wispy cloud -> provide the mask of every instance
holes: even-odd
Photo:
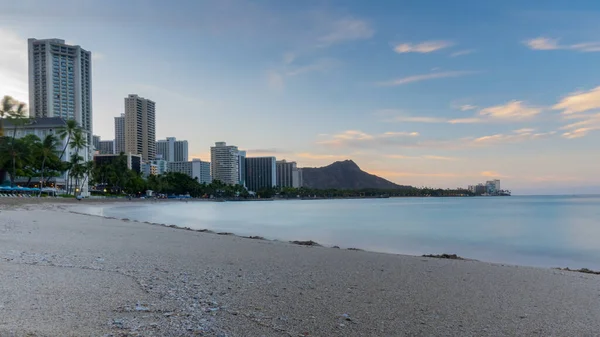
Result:
[[[480,137],[473,139],[471,143],[477,146],[482,145],[486,145],[508,143],[516,143],[531,140],[547,138],[557,133],[555,131],[538,133],[534,133],[533,131],[528,132],[521,130],[517,130],[510,134],[497,134],[486,136]]]
[[[571,114],[585,112],[596,109],[600,109],[600,86],[595,88],[588,91],[581,91],[572,93],[563,98],[555,105],[552,108],[556,110],[563,110],[563,114]]]
[[[336,134],[330,137],[330,139],[318,141],[316,144],[334,147],[346,147],[361,148],[386,145],[390,145],[406,143],[408,139],[420,136],[418,132],[387,132],[379,134],[370,134],[357,130],[348,130],[341,133]]]
[[[437,117],[413,116],[397,116],[392,119],[393,121],[398,122],[420,123],[445,123],[447,120],[444,118]]]
[[[288,56],[288,58],[284,57],[284,64],[277,69],[272,69],[267,72],[267,83],[272,89],[281,90],[285,87],[286,79],[292,77],[314,72],[324,72],[338,65],[339,63],[336,59],[326,58],[319,59],[311,63],[309,63],[298,65],[294,63],[295,58]]]
[[[459,110],[464,111],[474,110],[478,108],[477,106],[468,104],[464,104],[466,105],[461,105],[459,108]]]
[[[563,137],[569,139],[580,138],[585,136],[589,134],[590,132],[600,130],[600,113],[595,114],[582,116],[583,120],[563,126],[560,130],[568,130],[562,134]]]
[[[323,71],[331,68],[337,65],[338,61],[333,59],[327,58],[323,58],[325,59],[320,59],[315,61],[315,62],[299,66],[293,67],[290,66],[288,70],[284,71],[286,76],[294,76],[309,72],[318,71]]]
[[[562,45],[559,43],[559,39],[553,38],[540,37],[524,41],[523,43],[533,50],[572,50],[582,52],[600,52],[600,42],[587,42],[572,44]]]
[[[454,52],[450,54],[450,57],[455,57],[467,55],[471,54],[475,52],[475,49],[469,49],[465,50],[462,50]]]
[[[482,116],[487,116],[492,118],[503,119],[517,120],[530,118],[540,113],[542,110],[541,108],[529,107],[525,105],[522,101],[513,100],[503,105],[488,107],[483,109],[478,113]]]
[[[453,42],[449,41],[441,40],[437,40],[433,41],[426,41],[419,43],[414,44],[412,43],[405,43],[399,44],[394,47],[394,51],[398,53],[429,53],[437,51],[442,49],[447,48],[453,45]]]
[[[482,177],[495,178],[506,178],[507,176],[501,174],[495,171],[483,171],[479,173]]]
[[[467,118],[463,118],[451,119],[447,121],[447,123],[452,124],[471,124],[482,123],[486,122],[486,120],[481,118],[471,117]]]
[[[438,72],[427,74],[423,74],[410,76],[389,81],[377,83],[380,85],[383,86],[395,86],[407,84],[417,82],[436,79],[445,78],[459,77],[473,74],[478,73],[473,71],[447,71],[445,72]]]
[[[373,28],[369,24],[369,23],[363,20],[351,17],[347,17],[335,21],[331,23],[330,32],[322,36],[318,40],[321,47],[323,47],[338,43],[355,40],[367,39],[373,36],[375,32]]]

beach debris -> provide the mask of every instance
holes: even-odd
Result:
[[[573,269],[567,267],[565,268],[557,268],[558,270],[583,273],[589,274],[600,275],[600,271],[597,271],[591,270],[587,268]]]
[[[430,254],[422,255],[422,257],[436,258],[445,259],[461,260],[465,260],[464,258],[459,256],[456,254],[449,254],[443,253],[445,254],[437,254],[439,255]]]
[[[261,236],[245,236],[245,238],[259,240],[265,240],[265,238]]]
[[[356,248],[347,248],[347,250],[354,251],[364,251],[362,249]]]
[[[229,232],[219,232],[215,234],[219,235],[233,235],[233,233]]]
[[[298,245],[309,246],[321,246],[321,245],[314,241],[310,240],[308,241],[290,241],[290,243]]]
[[[136,305],[135,309],[136,311],[147,312],[151,310],[146,306],[143,305],[139,303],[137,304]]]

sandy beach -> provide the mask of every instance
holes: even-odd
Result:
[[[474,261],[451,260],[302,246],[281,242],[250,239],[73,213],[78,201],[2,199],[0,214],[0,336],[537,336],[597,336],[600,332],[600,276],[558,270],[494,264]]]

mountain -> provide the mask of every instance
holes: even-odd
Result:
[[[359,166],[351,160],[335,162],[327,166],[318,168],[302,168],[303,187],[319,189],[397,189],[408,188],[411,186],[406,186],[398,185],[380,177],[368,173],[361,170]]]

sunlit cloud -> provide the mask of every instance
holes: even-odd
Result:
[[[479,111],[479,115],[484,116],[500,119],[507,119],[514,120],[525,119],[530,118],[540,113],[543,110],[540,108],[528,107],[521,101],[514,100],[502,105],[494,106],[485,108]]]
[[[575,129],[571,131],[563,133],[562,137],[569,139],[581,138],[587,135],[592,131],[600,130],[600,127],[583,127],[585,128],[581,128]]]
[[[497,134],[479,137],[472,140],[472,145],[489,145],[493,144],[514,143],[538,139],[547,138],[551,136],[556,134],[556,131],[537,133],[530,131],[529,132],[520,130],[515,130],[521,132],[515,132],[511,134]]]
[[[411,43],[405,43],[399,44],[394,47],[394,51],[398,53],[429,53],[434,52],[451,46],[454,44],[450,41],[439,40],[435,41],[427,41],[415,44]]]
[[[348,159],[352,156],[348,155],[344,155],[324,154],[319,154],[307,152],[303,152],[301,153],[297,153],[293,156],[305,159],[324,160],[341,160]]]
[[[414,172],[386,170],[369,170],[369,173],[388,178],[395,177],[437,177],[446,178],[463,177],[466,175],[448,172]]]
[[[512,132],[519,134],[531,133],[535,131],[535,129],[531,128],[523,128],[515,130]]]
[[[461,105],[459,108],[459,110],[464,111],[474,110],[478,108],[477,106],[468,104],[464,104],[466,105]]]
[[[493,178],[506,178],[507,176],[501,174],[495,171],[483,171],[479,173],[482,177]]]
[[[567,45],[561,45],[558,39],[542,37],[536,38],[524,41],[524,44],[528,46],[531,50],[572,50],[582,52],[600,52],[600,42],[586,42]]]
[[[436,72],[428,74],[423,74],[410,76],[393,80],[378,83],[378,85],[383,86],[396,86],[401,85],[423,81],[444,78],[452,78],[464,76],[474,74],[478,72],[472,71],[446,71],[444,72]]]
[[[563,110],[563,114],[572,114],[577,113],[586,112],[591,110],[600,109],[600,86],[599,86],[588,91],[581,91],[572,93],[563,98],[555,105],[552,108],[556,110]]]

